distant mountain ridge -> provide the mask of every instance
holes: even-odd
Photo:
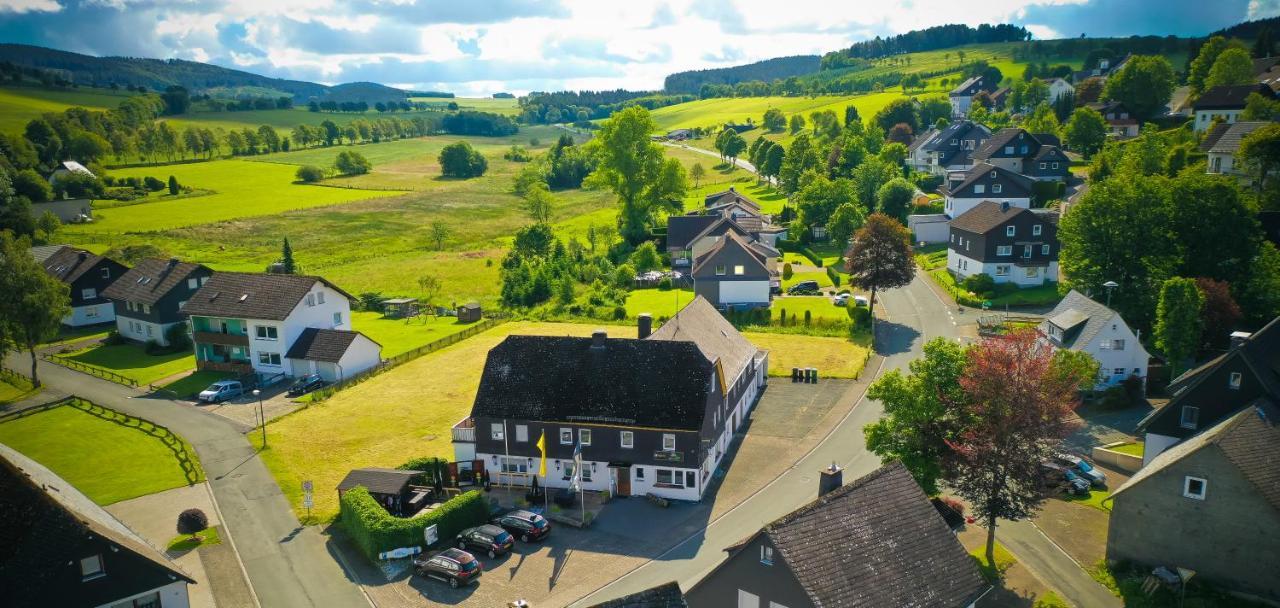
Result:
[[[765,82],[813,73],[819,70],[821,57],[814,55],[799,55],[775,58],[737,66],[679,72],[668,75],[664,81],[664,90],[669,93],[686,93],[697,94],[704,84],[721,85],[732,85],[742,82],[759,80]]]
[[[406,91],[371,82],[348,83],[332,86],[303,81],[274,78],[189,60],[122,57],[98,57],[31,45],[0,43],[0,61],[7,61],[16,65],[63,72],[73,82],[84,85],[107,86],[111,84],[139,86],[160,90],[173,85],[183,86],[194,94],[212,90],[234,90],[242,88],[268,89],[292,96],[296,103],[317,100],[378,102],[405,99]]]

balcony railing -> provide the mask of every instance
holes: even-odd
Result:
[[[254,372],[251,364],[247,362],[221,362],[215,361],[197,360],[197,369],[201,371],[214,371],[241,374],[249,374]]]
[[[197,343],[225,345],[230,346],[242,346],[247,347],[249,343],[248,335],[226,334],[218,332],[213,332],[195,331],[192,336],[193,341]]]
[[[469,442],[474,443],[476,440],[476,431],[474,419],[468,417],[461,420],[452,427],[452,440],[455,442]]]

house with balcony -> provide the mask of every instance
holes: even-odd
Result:
[[[651,335],[651,317],[642,314],[636,337],[613,337],[598,329],[590,338],[512,335],[489,351],[471,414],[453,427],[453,445],[458,466],[488,471],[495,482],[529,485],[540,461],[539,439],[545,436],[547,477],[537,479],[540,487],[569,488],[575,476],[575,451],[581,450],[582,471],[576,472],[582,490],[608,491],[618,496],[653,495],[669,499],[700,501],[726,455],[734,432],[742,427],[765,385],[769,355],[753,346],[705,300],[697,299]]]
[[[978,274],[988,274],[997,284],[1010,283],[1023,287],[1032,287],[1058,281],[1058,255],[1061,248],[1056,235],[1058,218],[1055,212],[1014,207],[1006,203],[985,201],[950,222],[947,269],[959,280]]]
[[[32,247],[31,253],[49,275],[68,286],[70,299],[71,312],[61,321],[65,326],[76,327],[115,321],[114,309],[103,292],[129,270],[126,266],[112,259],[83,250],[67,246],[53,245],[49,246]]]
[[[667,249],[673,268],[686,271],[691,268],[693,261],[711,248],[728,232],[734,232],[748,241],[761,244],[762,251],[776,259],[781,255],[776,248],[778,239],[786,238],[787,228],[773,224],[770,216],[761,213],[759,204],[730,187],[728,190],[706,196],[703,209],[683,215],[668,216]]]
[[[1260,121],[1241,121],[1231,124],[1219,123],[1208,132],[1198,148],[1206,153],[1207,163],[1206,173],[1213,174],[1232,175],[1247,181],[1247,172],[1244,163],[1237,162],[1237,157],[1244,140],[1255,131],[1273,123]]]
[[[920,156],[923,161],[923,166],[912,167],[920,171],[927,171],[935,175],[946,175],[951,173],[968,171],[974,167],[973,153],[983,145],[991,135],[990,129],[983,125],[966,120],[960,120],[935,133],[933,137],[920,146]]]
[[[258,273],[218,273],[203,285],[183,307],[191,326],[197,369],[247,374],[255,373],[265,378],[319,373],[328,381],[337,381],[367,370],[380,362],[380,345],[351,330],[351,295],[323,278],[313,276]]]
[[[1020,174],[1037,181],[1065,181],[1070,174],[1070,160],[1061,149],[1060,141],[1056,136],[1049,134],[1033,134],[1023,129],[1015,127],[1007,127],[996,132],[972,155],[976,163],[985,163]]]
[[[150,258],[140,261],[104,290],[103,295],[112,303],[118,333],[124,338],[139,342],[155,341],[162,346],[169,346],[169,334],[173,327],[186,324],[182,309],[195,292],[213,276],[213,270],[199,264],[182,262],[175,258],[166,259]]]

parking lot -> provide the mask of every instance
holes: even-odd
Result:
[[[410,575],[407,561],[380,569],[360,556],[336,531],[331,537],[331,550],[339,553],[378,607],[422,606],[427,604],[501,606],[520,598],[538,607],[567,605],[663,553],[677,542],[698,533],[707,523],[768,483],[808,451],[849,410],[865,388],[865,383],[831,380],[813,384],[796,384],[774,377],[753,413],[745,436],[741,437],[714,495],[697,504],[674,503],[666,509],[639,498],[613,499],[587,530],[553,523],[553,532],[544,542],[517,543],[512,554],[494,559],[478,556],[485,570],[478,584],[453,590],[445,582]],[[663,559],[679,559],[681,555],[664,555]]]

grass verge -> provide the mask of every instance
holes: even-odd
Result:
[[[217,527],[211,527],[195,535],[180,535],[173,538],[167,545],[166,550],[170,553],[185,553],[198,548],[197,547],[221,544],[221,539]]]
[[[157,355],[146,354],[143,346],[131,343],[114,345],[98,345],[72,353],[57,356],[89,366],[108,371],[134,380],[142,385],[175,375],[195,367],[194,355],[189,351]]]
[[[377,312],[352,312],[352,327],[382,345],[382,358],[389,358],[399,355],[444,337],[464,330],[474,324],[460,322],[454,317],[440,317],[423,315],[409,319],[390,319]]]
[[[975,562],[984,578],[991,584],[997,584],[1003,575],[1017,560],[998,541],[994,547],[995,562],[991,563],[987,561],[985,553],[985,542],[969,552],[971,557]]]

